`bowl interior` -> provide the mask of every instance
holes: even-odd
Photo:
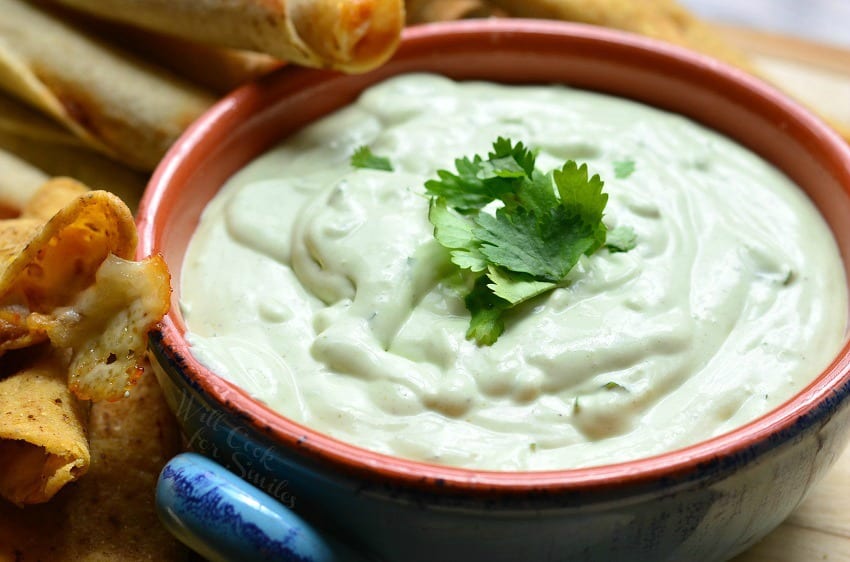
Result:
[[[156,172],[139,210],[140,255],[161,251],[171,268],[174,281],[173,303],[163,328],[164,342],[188,351],[182,337],[185,328],[178,304],[180,292],[180,269],[186,247],[207,202],[233,173],[277,142],[313,120],[352,101],[363,89],[389,76],[412,71],[436,72],[456,79],[482,79],[510,83],[559,83],[626,97],[690,117],[740,142],[777,166],[806,191],[833,230],[850,278],[850,152],[840,138],[801,108],[758,80],[704,57],[646,39],[597,28],[565,24],[528,21],[478,21],[408,29],[397,55],[382,68],[364,75],[346,76],[330,72],[285,68],[228,96],[194,125],[174,147]],[[680,452],[632,462],[620,471],[604,468],[561,471],[559,482],[567,471],[580,480],[666,470],[677,463],[683,467],[702,455],[713,455],[765,436],[820,399],[829,388],[848,378],[846,361],[837,361],[812,385],[780,409],[734,432]],[[426,465],[384,457],[382,461],[411,472]],[[369,456],[355,447],[333,444],[340,455]],[[261,413],[286,431],[293,424],[270,412]],[[191,359],[191,369],[199,378],[215,378]],[[434,475],[463,475],[462,469],[433,469]],[[253,402],[243,394],[244,405]],[[848,356],[847,345],[840,356]]]

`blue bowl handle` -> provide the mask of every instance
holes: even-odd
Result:
[[[183,453],[170,460],[161,472],[156,488],[156,503],[159,517],[170,532],[185,544],[212,562],[251,560],[266,560],[302,562],[361,562],[367,560],[331,538],[323,536],[297,515],[279,502],[216,463],[195,453]]]

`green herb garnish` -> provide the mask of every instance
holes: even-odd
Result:
[[[606,246],[610,252],[614,253],[619,252],[626,252],[632,249],[636,246],[636,235],[633,229],[627,226],[621,226],[608,231],[606,239]]]
[[[589,178],[587,166],[570,161],[547,175],[535,168],[536,154],[521,144],[499,137],[486,159],[480,156],[455,160],[456,173],[444,170],[438,172],[438,179],[425,182],[426,192],[432,196],[429,215],[437,241],[450,251],[451,262],[477,276],[464,302],[472,315],[467,337],[485,346],[494,343],[504,330],[503,314],[508,309],[564,284],[566,277],[583,255],[589,256],[607,244],[611,251],[627,251],[635,245],[635,232],[627,228],[612,230],[611,237],[601,218],[609,196],[602,191],[603,183],[597,174]],[[493,213],[483,208],[496,201],[501,205]]]
[[[605,390],[610,391],[614,390],[627,391],[625,387],[620,384],[613,381],[608,381],[602,388]]]
[[[615,176],[618,179],[624,179],[630,176],[635,170],[635,162],[632,160],[626,160],[622,161],[615,161],[613,164]]]
[[[363,145],[357,148],[351,156],[350,162],[353,167],[386,171],[393,171],[393,166],[388,158],[374,155],[368,146]]]
[[[534,173],[535,155],[524,147],[521,142],[514,145],[507,139],[499,138],[493,145],[494,152],[489,153],[487,161],[477,155],[470,159],[465,157],[455,160],[457,174],[444,170],[437,171],[438,180],[430,180],[425,183],[426,190],[430,195],[444,199],[446,204],[458,212],[465,214],[476,212],[494,200],[509,195],[517,190],[517,185]]]

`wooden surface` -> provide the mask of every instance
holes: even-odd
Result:
[[[847,27],[850,22],[850,3],[846,0],[746,0],[742,1],[722,0],[677,0],[682,4],[702,18],[709,21],[726,23],[748,28],[772,32],[850,48],[850,34]]]
[[[726,26],[719,29],[729,41],[748,54],[766,78],[779,85],[787,92],[816,110],[821,114],[850,129],[850,49],[820,44],[792,37]]]
[[[746,553],[735,558],[733,562],[813,562],[817,561],[850,562],[850,449],[847,449],[833,468],[786,521],[766,538]]]
[[[731,42],[737,45],[751,56],[766,76],[820,112],[850,129],[850,50],[816,44],[798,39],[735,28],[722,28],[723,32]],[[850,562],[850,449],[847,449],[830,472],[812,491],[807,498],[785,522],[764,540],[746,553],[736,558],[733,562]]]

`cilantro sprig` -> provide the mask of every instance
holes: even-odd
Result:
[[[616,160],[613,164],[615,176],[618,179],[624,179],[630,177],[634,173],[636,166],[634,161],[630,159],[625,160],[617,161]]]
[[[393,171],[393,166],[389,159],[385,157],[375,155],[368,146],[363,145],[357,148],[352,155],[350,159],[350,163],[352,167],[378,170],[385,171]]]
[[[545,174],[536,168],[536,154],[521,143],[499,137],[486,159],[478,155],[455,160],[455,171],[439,170],[437,179],[427,181],[424,188],[431,197],[429,215],[437,241],[449,251],[452,263],[475,276],[472,288],[464,301],[472,316],[466,336],[482,345],[492,345],[504,331],[503,314],[510,308],[564,284],[567,276],[583,255],[590,256],[605,245],[610,251],[627,251],[635,246],[635,234],[629,227],[621,227],[609,232],[602,219],[609,196],[602,191],[604,184],[597,174],[589,177],[587,166],[569,160],[561,168]],[[485,208],[498,201],[496,212]]]

